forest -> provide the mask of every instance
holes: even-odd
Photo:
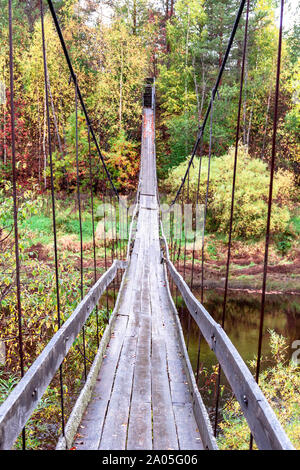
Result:
[[[200,125],[205,115],[240,2],[234,0],[52,0],[54,5],[81,92],[107,168],[119,193],[124,200],[133,201],[139,179],[142,126],[143,94],[147,78],[155,78],[156,100],[156,158],[159,190],[162,200],[170,204],[184,175]],[[52,155],[60,278],[61,321],[67,319],[82,296],[82,281],[86,287],[92,283],[93,249],[97,251],[99,275],[115,256],[107,253],[100,239],[93,248],[93,227],[90,200],[92,196],[95,207],[110,195],[110,188],[95,145],[88,132],[83,109],[75,107],[75,93],[70,74],[48,6],[44,1],[44,24],[47,59],[51,144],[49,148],[40,9],[40,0],[12,0],[13,20],[15,135],[23,321],[24,365],[26,371],[59,327],[52,321],[57,312],[51,207],[51,169],[49,163],[49,149]],[[279,0],[251,0],[250,7],[241,112],[238,166],[233,226],[231,288],[260,292],[268,202],[268,189],[272,151],[278,39]],[[291,309],[293,321],[299,325],[300,261],[300,201],[299,196],[300,174],[300,5],[291,0],[286,2],[282,49],[269,261],[271,266],[267,286],[272,293],[295,295]],[[212,154],[204,250],[207,288],[223,289],[231,199],[232,176],[245,22],[242,16],[214,104],[212,136],[207,125],[202,144],[202,177],[200,189],[198,183],[198,164],[193,165],[189,174],[188,198],[205,203],[210,149]],[[4,400],[19,380],[20,369],[17,337],[16,282],[13,230],[12,169],[12,135],[9,57],[9,20],[7,0],[0,0],[0,364],[0,403]],[[271,328],[268,338],[272,367],[263,371],[262,389],[272,404],[282,400],[281,422],[295,446],[300,447],[299,400],[299,376],[296,365],[286,360],[287,340]],[[59,380],[56,376],[30,422],[27,433],[28,448],[54,448],[60,429],[53,430],[59,419]],[[239,413],[237,402],[229,401],[220,425],[219,444],[221,448],[244,449],[248,442],[248,430]],[[72,349],[64,387],[68,397],[64,406],[68,415],[83,383],[82,346],[79,338]],[[98,312],[97,335],[103,333],[115,293],[111,292]],[[95,326],[91,318],[86,326],[86,339],[90,365],[96,353]],[[203,365],[207,396],[215,394],[216,370],[207,370]],[[196,264],[195,286],[201,286],[200,253]],[[187,245],[187,270],[189,276],[192,260],[192,246]],[[81,219],[78,219],[78,177],[82,196]],[[81,281],[79,250],[84,247],[84,272]],[[97,168],[90,188],[90,167]],[[115,250],[125,251],[126,241]],[[96,224],[103,217],[96,213]],[[22,448],[20,438],[15,448]]]

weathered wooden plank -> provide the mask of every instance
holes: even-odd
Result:
[[[134,275],[136,269],[140,244],[140,238],[134,242],[134,249],[132,253],[122,282],[115,309],[114,315],[116,318],[113,328],[113,334],[110,341],[109,346],[106,350],[106,354],[98,375],[98,380],[94,389],[94,395],[86,411],[86,415],[82,421],[78,433],[79,437],[74,442],[74,446],[79,450],[93,450],[98,449],[100,442],[109,401],[111,396],[117,366],[119,361],[125,333],[130,312],[130,302],[132,298],[133,283],[128,282],[130,276]],[[131,227],[135,221],[132,220]]]
[[[195,390],[199,393],[196,384],[192,384],[187,378],[185,371],[186,367],[184,363],[187,358],[181,353],[180,344],[177,331],[177,326],[168,294],[167,287],[167,281],[165,277],[165,270],[163,265],[159,264],[157,268],[158,272],[159,292],[160,301],[164,314],[163,318],[164,324],[164,335],[166,343],[167,353],[167,365],[170,383],[171,395],[178,438],[180,449],[203,449],[203,444],[199,430],[201,428],[196,421],[193,409],[193,403],[197,398]],[[207,432],[209,427],[209,421],[207,415],[205,421]],[[194,391],[195,400],[193,398],[193,389]],[[212,436],[211,440],[215,441]],[[203,419],[200,424],[204,421]]]
[[[151,405],[151,384],[150,361],[150,337],[148,331],[151,327],[151,318],[141,318],[141,330],[144,330],[144,333],[140,332],[137,353],[137,360],[135,365],[133,387],[128,431],[127,450],[138,449],[152,449],[152,428]]]
[[[189,358],[181,325],[178,314],[170,290],[168,280],[166,263],[163,263],[163,268],[165,283],[165,289],[161,291],[164,297],[167,296],[170,304],[173,315],[174,322],[176,326],[177,343],[180,349],[180,354],[183,358],[183,364],[192,397],[193,411],[197,423],[203,446],[206,450],[218,450],[218,448],[206,408],[199,392]],[[163,239],[163,245],[165,249],[167,259],[169,259],[169,255],[168,246],[163,231],[162,222],[160,222],[161,226],[161,231]]]
[[[176,429],[174,414],[171,397],[169,382],[167,374],[167,369],[165,343],[163,339],[153,335],[152,340],[152,396],[153,418],[153,449],[172,450],[179,449],[178,439]]]
[[[156,268],[159,257],[159,252],[152,253],[150,283],[151,281],[151,300],[152,322],[152,357],[151,361],[152,391],[153,423],[153,449],[179,449],[174,413],[172,403],[170,387],[167,367],[166,346],[161,330],[162,312],[158,294],[158,286],[156,272]]]
[[[130,294],[127,298],[127,302],[120,305],[120,312],[125,310],[129,316],[129,320],[126,330],[123,332],[124,338],[123,346],[121,352],[119,362],[116,368],[115,378],[104,424],[99,449],[103,450],[114,449],[126,449],[127,434],[133,384],[133,376],[136,359],[137,341],[140,321],[141,299],[141,291],[138,284],[139,279],[142,277],[143,267],[144,247],[147,239],[139,233],[146,229],[140,222],[139,216],[137,239],[139,248],[135,268],[131,267],[129,274],[128,287]]]
[[[110,268],[99,279],[80,303],[74,312],[53,337],[33,364],[0,408],[0,449],[10,449],[31,415],[73,343],[80,331],[82,327],[102,295],[106,288],[114,278],[118,269],[124,269],[125,263],[116,260]]]
[[[171,275],[183,298],[190,313],[196,322],[210,347],[215,353],[218,360],[236,397],[240,404],[255,440],[260,449],[294,449],[274,413],[246,365],[220,325],[215,322],[206,310],[194,296],[183,279],[168,258],[166,262]]]
[[[198,427],[195,420],[193,408],[192,404],[188,403],[185,404],[173,403],[174,414],[176,423],[180,450],[204,450]]]
[[[124,450],[126,446],[126,441],[128,421],[130,403],[132,387],[132,382],[136,351],[137,338],[133,336],[127,336],[124,340],[122,351],[117,369],[111,397],[109,404],[99,448],[101,450],[106,450],[117,449]]]

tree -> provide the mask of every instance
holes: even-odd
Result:
[[[99,32],[103,37],[101,60],[101,69],[98,78],[94,100],[95,108],[99,117],[100,130],[102,138],[107,142],[112,137],[116,136],[123,129],[129,138],[133,138],[137,136],[141,121],[142,99],[142,93],[147,73],[147,52],[140,39],[130,33],[126,25],[120,21],[116,21],[109,27],[105,27]]]
[[[110,171],[116,184],[116,187],[124,192],[129,192],[135,189],[137,185],[139,166],[139,161],[138,144],[135,142],[127,140],[123,128],[119,133],[117,137],[112,139],[110,143],[110,151],[105,154],[107,160],[107,164]]]

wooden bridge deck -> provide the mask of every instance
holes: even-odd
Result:
[[[200,435],[193,410],[192,396],[185,371],[184,359],[178,341],[178,333],[174,315],[174,310],[167,289],[164,267],[161,263],[161,254],[159,238],[159,216],[156,192],[156,174],[153,112],[151,108],[144,108],[143,133],[139,191],[140,199],[136,235],[130,261],[120,294],[120,300],[116,311],[112,336],[108,345],[92,397],[81,424],[74,446],[79,449],[203,449]]]

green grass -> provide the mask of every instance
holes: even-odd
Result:
[[[65,217],[60,214],[57,220],[57,225],[59,230],[67,234],[76,234],[79,239],[80,233],[80,226],[78,218],[72,217],[71,218],[69,214]],[[83,240],[88,240],[92,238],[92,221],[89,215],[84,214],[84,216],[82,219],[82,230]]]
[[[247,265],[243,265],[233,264],[233,267],[236,269],[246,269],[257,265],[253,262],[251,262],[251,263]]]

